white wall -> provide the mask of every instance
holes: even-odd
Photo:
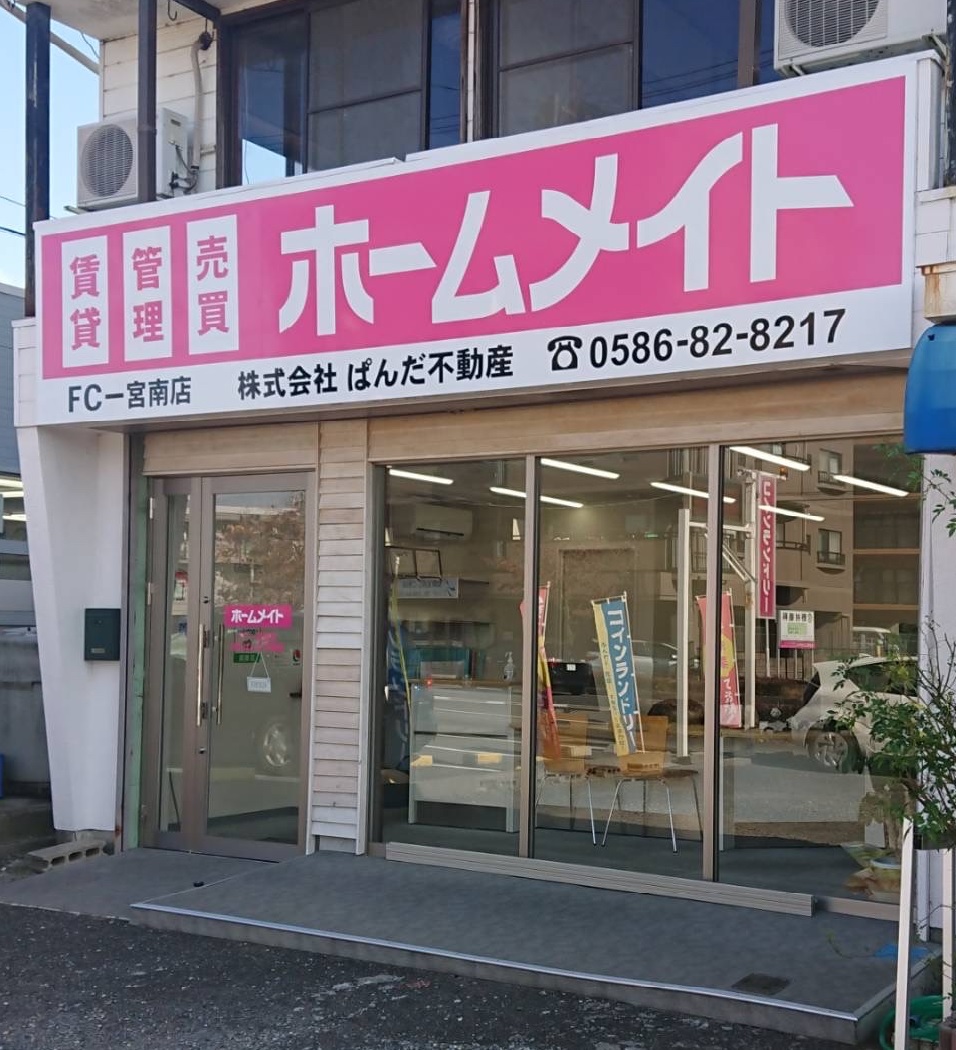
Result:
[[[179,14],[176,22],[160,26],[157,35],[157,106],[170,108],[195,123],[195,86],[190,47],[207,25],[203,19],[190,15],[183,7],[177,7]],[[137,107],[137,38],[133,36],[103,42],[101,54],[102,67],[100,108],[102,119],[135,114]],[[199,55],[203,92],[204,112],[200,134],[200,181],[196,191],[215,189],[216,97],[216,70],[218,43],[215,39],[210,48]]]
[[[83,660],[84,608],[91,607],[121,607],[124,541],[125,438],[121,435],[80,429],[39,428],[29,425],[36,351],[34,325],[22,322],[15,329],[19,450],[30,539],[32,569],[55,828],[65,831],[92,830],[114,831],[118,774],[118,729],[122,694],[119,663],[88,663]]]

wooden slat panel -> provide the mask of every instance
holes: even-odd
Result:
[[[318,510],[324,510],[329,507],[334,507],[338,509],[346,507],[352,508],[357,507],[365,507],[366,503],[365,487],[360,490],[336,492],[328,492],[318,498]]]
[[[335,762],[358,762],[358,748],[356,743],[317,743],[315,747],[315,758],[328,758]]]
[[[365,562],[364,554],[358,553],[344,554],[320,556],[318,560],[318,568],[320,573],[324,571],[363,571]]]
[[[341,647],[352,646],[358,651],[361,647],[363,634],[359,631],[354,633],[342,632],[331,633],[327,632],[317,634],[317,643],[320,650],[330,647],[335,646]]]
[[[366,455],[364,444],[358,445],[352,443],[334,446],[329,443],[329,436],[327,433],[323,448],[323,463],[332,462],[343,464],[348,463],[360,464],[363,474]]]
[[[358,694],[361,688],[361,682],[357,680],[341,682],[336,686],[331,682],[315,681],[315,717],[320,719],[325,711],[358,711],[359,701]],[[348,689],[354,689],[354,695],[349,694]]]
[[[328,792],[317,789],[313,793],[313,804],[317,807],[327,807],[349,809],[355,810],[355,795],[351,792]]]
[[[422,460],[422,449],[429,449],[429,459],[481,455],[491,457],[541,451],[551,454],[598,449],[666,447],[715,441],[774,440],[790,437],[900,431],[905,372],[898,373],[817,378],[786,377],[785,381],[757,382],[753,376],[743,377],[735,386],[660,390],[634,389],[627,397],[466,411],[369,420],[369,458],[374,461]]]
[[[346,479],[364,479],[366,469],[364,461],[360,463],[348,463],[328,462],[324,461],[321,466],[321,475],[323,478]]]
[[[360,723],[360,718],[357,710],[344,711],[336,710],[318,710],[316,714],[316,724],[320,732],[324,731],[325,727],[339,728],[353,730],[358,730]]]
[[[339,825],[344,825],[348,828],[357,825],[358,811],[356,807],[315,806],[313,810],[313,823],[323,823]],[[339,827],[339,834],[345,833],[345,828]]]
[[[360,507],[333,508],[325,506],[320,506],[318,517],[319,526],[330,524],[363,523],[364,519],[364,508]]]
[[[322,586],[317,588],[317,599],[321,601],[342,602],[346,603],[361,602],[363,593],[361,589],[353,586],[329,585],[327,580],[322,580]]]
[[[321,649],[317,655],[317,664],[325,666],[361,667],[362,653],[356,649],[340,648]]]
[[[342,827],[337,824],[326,824],[315,820],[312,825],[312,834],[318,836],[318,848],[324,853],[355,853],[355,839],[342,838]]]
[[[354,494],[363,496],[363,501],[357,506],[364,506],[365,477],[334,478],[324,477],[320,495],[323,500],[331,495]],[[351,507],[356,504],[344,504]]]
[[[356,523],[318,525],[318,535],[321,554],[321,546],[323,541],[353,541],[361,547],[364,542],[364,526],[362,522]]]
[[[361,591],[364,583],[364,574],[360,571],[325,571],[319,577],[319,584],[320,588],[327,586],[346,586],[353,587]]]
[[[315,469],[318,458],[318,428],[316,424],[296,424],[243,426],[148,433],[145,438],[144,472],[153,475],[179,475],[196,473],[250,471],[273,469]]]
[[[318,633],[328,632],[339,633],[343,632],[348,633],[361,632],[362,619],[361,615],[356,615],[354,610],[348,613],[335,616],[327,616],[319,615],[316,624],[316,629]]]
[[[348,619],[363,620],[363,610],[357,603],[336,601],[329,601],[319,600],[316,606],[317,617],[340,617]]]
[[[358,780],[362,725],[361,697],[364,668],[365,515],[367,424],[361,420],[322,423],[318,474],[317,577],[316,581],[314,754],[312,827],[320,836],[319,847],[352,850],[359,835],[361,785]],[[346,775],[343,766],[348,760],[354,763]]]
[[[358,777],[336,776],[319,775],[313,776],[313,790],[338,793],[353,793],[358,790]]]
[[[358,748],[358,738],[355,729],[330,727],[326,725],[321,725],[316,727],[315,738],[317,744],[326,744],[330,745],[339,744]]]
[[[320,775],[336,777],[340,776],[357,778],[359,766],[357,762],[353,761],[328,758],[317,764],[316,768],[320,771]]]

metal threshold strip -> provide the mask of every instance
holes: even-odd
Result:
[[[387,860],[460,869],[484,873],[526,878],[597,888],[661,896],[712,904],[718,904],[811,917],[814,912],[815,898],[809,894],[759,889],[669,876],[646,875],[633,872],[558,862],[389,842],[384,853]]]

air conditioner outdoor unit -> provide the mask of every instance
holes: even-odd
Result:
[[[775,0],[775,67],[779,72],[790,75],[935,47],[942,52],[946,29],[946,0]]]
[[[407,526],[407,534],[422,542],[456,541],[470,537],[473,529],[473,513],[470,509],[436,504],[417,504],[411,510],[410,519]]]
[[[138,197],[137,160],[137,117],[133,115],[82,126],[77,129],[77,207],[89,210],[102,209],[136,202]],[[188,157],[189,127],[186,118],[170,110],[162,109],[157,114],[157,153],[156,194],[160,197],[171,197],[177,184],[189,180]]]

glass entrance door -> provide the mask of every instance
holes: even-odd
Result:
[[[146,717],[154,724],[152,758],[146,795],[153,845],[253,856],[280,855],[301,843],[307,743],[303,685],[306,552],[306,479],[287,475],[269,477],[180,479],[157,482],[154,499],[150,669]]]

